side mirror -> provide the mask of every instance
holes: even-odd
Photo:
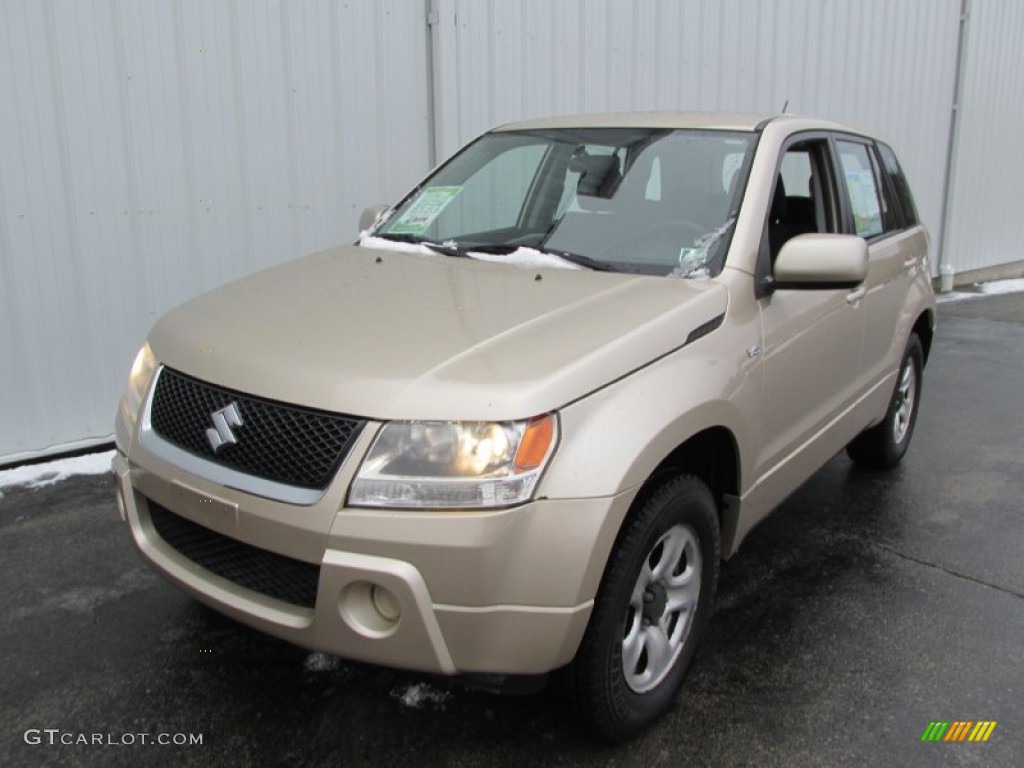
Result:
[[[386,204],[379,204],[365,209],[360,216],[358,224],[360,232],[371,229],[380,219],[383,214],[389,210],[390,206]]]
[[[806,289],[853,288],[863,282],[868,273],[868,251],[866,241],[860,236],[832,234],[803,234],[788,240],[783,246],[774,264],[774,288],[779,289]]]

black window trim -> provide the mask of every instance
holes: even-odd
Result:
[[[887,193],[887,203],[892,210],[892,214],[895,219],[895,226],[891,228],[885,226],[885,215],[882,216],[883,234],[897,234],[907,229],[901,206],[888,174],[885,170],[877,146],[877,142],[872,141],[868,148],[869,159],[879,192],[881,204]]]
[[[921,225],[920,217],[903,168],[896,153],[888,143],[875,139],[874,145],[879,164],[879,168],[891,190],[899,212],[902,232]],[[903,184],[909,197],[908,202],[913,210],[908,211],[905,206],[904,197],[896,186],[893,173],[888,170],[882,152],[883,148],[891,154],[896,166],[896,174],[903,179]]]

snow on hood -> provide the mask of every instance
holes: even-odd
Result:
[[[547,253],[526,247],[521,247],[507,254],[492,254],[467,251],[469,257],[483,261],[489,261],[529,268],[547,268],[580,269],[581,267],[554,254]],[[428,255],[436,255],[436,251],[424,244],[406,243],[368,235],[364,231],[359,240],[359,245],[364,247],[410,253],[418,253]],[[455,243],[440,243],[445,247],[455,247]]]

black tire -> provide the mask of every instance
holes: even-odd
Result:
[[[716,503],[706,484],[694,476],[671,476],[646,497],[635,515],[627,523],[610,556],[587,629],[574,662],[567,671],[568,692],[579,724],[599,739],[612,743],[629,739],[662,715],[673,704],[712,611],[720,560],[720,535]],[[654,654],[652,635],[664,632],[669,652]],[[631,640],[632,669],[624,670],[624,643]],[[689,610],[671,610],[675,598],[688,600]],[[659,654],[665,663],[656,666],[652,656]],[[666,568],[660,581],[655,579],[659,568]],[[636,612],[638,594],[644,610]],[[647,588],[642,588],[645,579],[652,579]],[[693,583],[693,574],[699,575],[699,583]]]
[[[911,334],[906,346],[894,389],[886,415],[880,423],[862,433],[847,446],[847,454],[856,464],[870,469],[889,470],[898,465],[908,449],[913,433],[919,408],[923,376],[923,348],[917,334]]]

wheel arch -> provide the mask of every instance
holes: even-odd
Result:
[[[726,427],[721,425],[704,428],[680,443],[661,460],[641,485],[619,530],[619,536],[632,518],[667,477],[682,474],[691,474],[701,479],[709,488],[714,496],[718,512],[721,536],[722,556],[727,557],[733,553],[739,513],[739,486],[741,474],[741,461],[739,448],[734,433]]]
[[[929,309],[922,312],[916,320],[912,328],[912,333],[916,333],[921,341],[923,352],[923,363],[927,365],[934,335],[935,321],[935,314],[933,310]]]

